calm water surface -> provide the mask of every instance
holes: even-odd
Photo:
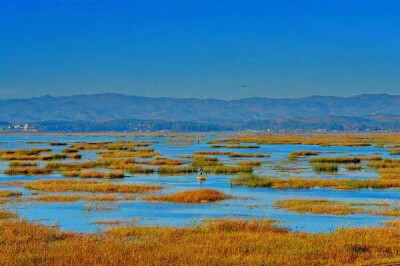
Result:
[[[363,215],[352,215],[344,216],[299,214],[273,208],[273,204],[277,199],[322,197],[335,200],[350,201],[365,201],[386,200],[390,202],[398,202],[400,198],[400,191],[394,190],[374,190],[342,191],[326,189],[294,190],[282,190],[262,188],[230,187],[230,179],[235,176],[219,175],[208,175],[208,181],[201,183],[195,179],[195,174],[180,176],[161,176],[153,175],[132,175],[120,180],[110,181],[121,183],[147,183],[160,184],[164,187],[161,193],[166,194],[184,190],[200,188],[211,188],[220,190],[237,197],[230,200],[209,204],[192,204],[154,203],[142,201],[139,196],[133,201],[120,201],[116,203],[108,203],[116,209],[109,211],[84,211],[84,205],[96,205],[92,202],[60,203],[48,203],[26,202],[5,206],[16,212],[19,216],[28,220],[50,225],[58,224],[61,229],[83,232],[95,232],[103,228],[93,223],[98,220],[111,219],[138,219],[139,224],[150,225],[188,226],[197,224],[204,218],[220,218],[224,217],[243,218],[270,218],[278,220],[281,224],[296,231],[321,232],[329,232],[340,227],[375,226],[394,218],[390,217]],[[305,178],[321,177],[326,178],[343,178],[362,179],[377,178],[376,173],[370,169],[363,162],[363,171],[348,172],[342,165],[337,174],[332,175],[320,174],[314,174],[308,162],[308,158],[292,163],[286,159],[287,155],[296,150],[317,150],[322,152],[320,156],[381,156],[391,158],[400,158],[400,156],[390,156],[386,149],[373,147],[323,147],[312,145],[261,145],[260,149],[219,149],[217,150],[250,153],[271,153],[271,158],[261,158],[263,165],[254,172],[260,175],[282,177],[297,176]],[[46,142],[55,141],[73,143],[71,142],[132,140],[143,141],[158,141],[152,146],[164,156],[171,158],[181,155],[193,155],[194,151],[211,150],[206,141],[194,144],[174,145],[165,142],[166,137],[95,137],[73,136],[0,136],[0,150],[37,148],[50,147],[48,143],[42,144],[27,144],[27,141],[37,141]],[[44,179],[66,179],[58,174],[40,177],[18,176],[10,176],[4,175],[4,170],[8,167],[8,163],[0,161],[0,181],[28,181]],[[96,151],[82,151],[82,160],[92,160],[97,158]],[[236,164],[238,160],[249,160],[249,158],[232,159],[227,156],[216,156],[226,164]],[[0,185],[0,189],[20,190],[25,195],[30,195],[31,191],[15,187]],[[51,146],[52,152],[59,152],[66,146]],[[291,167],[296,167],[296,170],[284,171]],[[215,136],[209,136],[205,139],[211,139]]]

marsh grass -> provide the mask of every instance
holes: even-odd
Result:
[[[291,161],[295,161],[300,157],[315,156],[320,154],[320,152],[318,151],[294,151],[288,155],[288,159]]]
[[[311,164],[322,163],[330,163],[341,164],[354,163],[352,164],[360,163],[361,159],[356,157],[314,157],[316,158],[312,158],[310,161]]]
[[[144,265],[150,263],[156,265],[302,265],[352,265],[395,264],[400,254],[399,222],[395,221],[379,228],[361,228],[341,229],[331,233],[315,234],[300,232],[289,232],[271,220],[249,220],[222,219],[210,221],[199,226],[179,228],[169,227],[140,227],[136,226],[112,227],[105,232],[90,234],[63,232],[55,228],[35,224],[24,221],[5,221],[0,224],[0,264],[5,265],[110,265]]]
[[[52,173],[52,169],[47,168],[43,168],[34,166],[19,166],[17,167],[10,167],[4,171],[5,174],[10,175],[27,175],[31,176],[48,174]]]
[[[336,173],[338,170],[338,165],[333,163],[314,163],[313,165],[312,163],[313,170],[317,173]]]
[[[250,158],[257,158],[270,157],[270,154],[253,153],[231,153],[230,152],[229,157],[237,158],[241,158],[245,157]]]
[[[71,153],[77,153],[80,151],[78,149],[66,148],[62,150],[62,153],[68,153],[66,154]]]
[[[219,148],[236,149],[256,149],[261,147],[257,145],[242,145],[236,144],[224,145],[218,144],[214,144],[209,146],[212,148]]]
[[[132,166],[126,169],[128,173],[133,174],[150,174],[155,172],[155,169],[151,168],[144,167],[138,166]]]
[[[209,157],[200,155],[196,155],[195,157],[194,155],[194,160],[192,161],[191,166],[195,168],[197,167],[216,166],[220,166],[224,165],[220,162],[219,162],[217,158],[213,157]]]
[[[24,167],[37,166],[37,163],[33,162],[19,161],[13,161],[9,163],[9,167]]]
[[[0,198],[11,197],[18,197],[22,196],[22,193],[18,191],[1,190],[0,190]]]
[[[211,189],[198,189],[192,190],[184,191],[169,195],[152,196],[146,196],[142,197],[143,200],[152,201],[161,201],[177,203],[199,204],[204,203],[210,203],[227,199],[231,198],[231,196],[219,191]]]
[[[400,167],[397,167],[393,168],[380,168],[378,174],[379,172],[379,178],[384,179],[400,179]]]
[[[234,186],[261,187],[277,189],[301,189],[324,188],[343,190],[373,189],[400,189],[400,180],[389,179],[391,180],[379,179],[356,180],[350,179],[339,179],[305,178],[294,177],[290,178],[259,177],[250,174],[243,175],[231,179],[231,185]]]
[[[400,155],[400,149],[390,149],[389,151],[390,155]]]
[[[363,167],[359,164],[348,164],[347,166],[346,164],[346,169],[349,171],[360,171],[362,168]]]
[[[67,202],[88,201],[109,201],[113,202],[118,200],[118,197],[115,195],[89,195],[91,196],[85,195],[41,195],[35,197],[34,200],[40,202]]]
[[[389,168],[399,168],[400,166],[400,160],[390,159],[384,159],[380,161],[373,161],[369,162],[369,166],[376,169]]]
[[[123,171],[102,172],[97,171],[80,171],[79,173],[79,177],[84,178],[94,178],[111,179],[115,179],[124,178],[124,176],[125,176]]]
[[[289,211],[301,213],[322,214],[342,215],[357,214],[368,214],[372,215],[393,216],[400,216],[400,210],[399,206],[391,205],[386,202],[345,202],[329,200],[323,198],[321,199],[291,199],[279,200],[274,203],[274,206],[278,208],[282,208]]]
[[[163,159],[158,159],[151,161],[141,161],[137,163],[140,164],[144,164],[156,166],[164,165],[177,166],[181,165],[184,163],[178,160],[174,160],[166,158],[161,158]]]
[[[207,173],[222,174],[228,174],[247,173],[251,173],[253,170],[252,166],[248,165],[231,166],[227,166],[224,165],[220,166],[207,166],[203,167],[203,171]]]
[[[257,160],[255,161],[242,161],[238,162],[238,164],[236,165],[241,166],[249,166],[256,167],[261,165],[261,161]]]
[[[197,169],[193,167],[180,167],[166,166],[162,166],[158,168],[157,172],[161,175],[168,175],[185,174],[192,173],[197,171]]]
[[[117,184],[109,182],[92,181],[82,180],[38,180],[40,181],[22,182],[8,182],[2,184],[16,185],[20,185],[27,189],[39,191],[54,192],[90,192],[95,193],[99,192],[106,193],[139,193],[152,192],[160,190],[162,186],[156,185],[122,184]]]
[[[0,220],[7,219],[17,218],[18,217],[15,213],[8,211],[0,209]]]
[[[218,155],[216,156],[223,155],[230,155],[231,153],[231,152],[215,151],[195,151],[194,155]]]

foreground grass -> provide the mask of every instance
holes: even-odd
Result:
[[[369,189],[367,188],[378,189],[400,189],[400,179],[398,180],[388,179],[390,180],[380,179],[357,180],[347,179],[333,179],[311,178],[285,178],[263,177],[259,177],[252,175],[243,175],[238,177],[231,179],[231,185],[234,186],[261,187],[279,189],[300,189],[323,188],[346,190]]]
[[[160,190],[162,186],[154,185],[148,185],[128,184],[130,185],[117,184],[109,182],[89,181],[67,180],[39,180],[41,181],[21,182],[5,182],[2,184],[15,185],[20,185],[27,189],[39,191],[52,192],[89,192],[96,193],[94,192],[111,193],[134,193],[151,192]]]
[[[179,203],[188,203],[192,204],[197,203],[197,204],[202,203],[209,203],[224,200],[232,197],[219,191],[211,189],[198,189],[196,190],[192,190],[184,191],[169,195],[153,196],[146,196],[141,199],[149,201],[161,201]]]
[[[0,224],[0,265],[150,265],[312,265],[336,265],[386,263],[394,262],[400,260],[400,226],[397,221],[380,228],[341,229],[333,233],[324,234],[293,233],[277,227],[271,220],[217,220],[202,226],[187,228],[158,228],[133,226],[118,228],[112,228],[103,233],[94,234],[66,233],[53,228],[37,225],[23,221],[7,221]]]
[[[287,199],[283,200],[279,200],[274,203],[274,207],[281,208],[294,212],[302,213],[321,214],[343,215],[354,214],[369,214],[373,215],[394,216],[400,216],[400,210],[399,206],[392,205],[386,202],[347,202],[335,201],[324,199]]]

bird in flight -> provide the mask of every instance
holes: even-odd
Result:
[[[245,84],[241,86],[244,88],[247,87],[247,84]]]

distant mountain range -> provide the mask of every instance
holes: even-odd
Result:
[[[0,100],[0,120],[14,123],[47,121],[51,120],[66,121],[83,121],[100,122],[125,119],[183,121],[212,123],[231,122],[237,122],[242,123],[250,121],[307,117],[365,117],[369,116],[378,117],[400,116],[400,95],[376,94],[367,94],[349,97],[315,96],[300,98],[273,98],[255,97],[236,100],[201,99],[185,98],[169,98],[165,97],[159,98],[131,96],[112,93],[90,95],[78,95],[62,97],[45,96],[36,98]]]

